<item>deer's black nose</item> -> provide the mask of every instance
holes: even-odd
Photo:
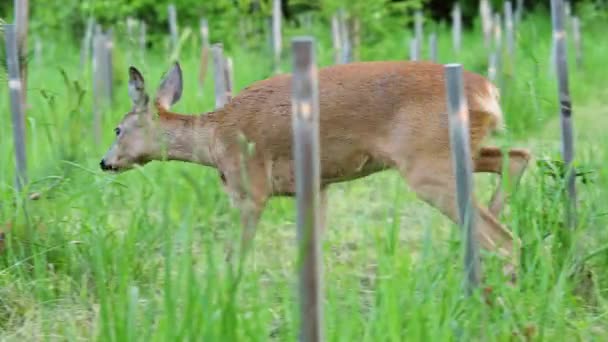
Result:
[[[106,164],[104,159],[102,159],[100,163],[100,168],[103,170],[108,170],[109,168],[110,167]]]

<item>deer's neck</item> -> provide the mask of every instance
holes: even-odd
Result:
[[[166,112],[160,114],[160,125],[166,139],[166,155],[169,160],[173,160],[196,163],[208,166],[216,167],[216,163],[212,154],[216,124],[207,116],[211,114],[195,115],[184,115]]]

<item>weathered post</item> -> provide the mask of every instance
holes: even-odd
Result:
[[[331,23],[332,27],[332,38],[334,53],[334,64],[340,64],[341,60],[342,50],[342,39],[341,35],[340,22],[337,14],[333,14]]]
[[[417,10],[415,14],[415,28],[416,50],[417,54],[421,54],[422,52],[424,32],[423,31],[423,15],[421,10]]]
[[[225,59],[223,53],[223,43],[217,43],[212,45],[211,49],[213,62],[214,66],[214,75],[215,97],[215,109],[223,108],[228,101],[226,89],[227,89],[226,83],[225,70]]]
[[[448,103],[450,140],[451,144],[453,165],[455,175],[458,207],[460,222],[463,231],[464,251],[465,284],[466,292],[470,295],[479,282],[480,276],[478,244],[476,240],[475,213],[473,198],[472,162],[469,138],[469,117],[463,83],[462,68],[461,64],[449,64],[445,66],[447,102]]]
[[[580,26],[580,19],[576,16],[572,18],[572,26],[575,49],[576,65],[578,69],[582,68],[583,62],[583,57],[582,46]]]
[[[147,42],[146,37],[146,23],[142,20],[140,23],[140,36],[139,38],[141,64],[145,64],[145,54]]]
[[[19,63],[19,75],[21,79],[21,84],[22,90],[20,94],[22,99],[22,110],[26,111],[27,105],[27,74],[27,40],[29,24],[29,0],[15,0],[14,7],[15,19],[14,17],[16,33]]]
[[[172,3],[168,5],[168,14],[170,34],[170,51],[171,55],[177,47],[178,43],[178,32],[177,15],[175,5]]]
[[[352,48],[351,39],[347,23],[348,19],[347,15],[344,9],[340,9],[338,19],[339,17],[340,29],[340,33],[342,45],[342,63],[346,64],[352,62]]]
[[[203,18],[200,21],[201,46],[201,55],[199,75],[199,94],[202,94],[203,89],[208,67],[209,43],[209,34],[208,23],[207,19]]]
[[[34,37],[34,54],[36,62],[38,66],[42,65],[42,55],[43,47],[42,42],[39,36]]]
[[[224,69],[224,74],[226,86],[226,96],[227,102],[230,102],[233,96],[233,84],[234,80],[233,75],[233,61],[231,57],[226,57],[224,65],[225,71]]]
[[[415,61],[419,60],[418,59],[418,45],[417,40],[416,38],[412,38],[410,41],[409,48],[410,56],[410,60]]]
[[[136,46],[135,29],[137,25],[137,21],[129,15],[126,19],[127,36],[128,44],[128,48],[126,52],[127,54],[127,60],[129,65],[133,65],[134,61],[134,51],[136,50]]]
[[[484,37],[484,44],[486,48],[491,47],[492,29],[492,18],[491,14],[492,12],[489,0],[481,0],[479,7],[480,15],[482,22],[482,29]]]
[[[453,41],[453,47],[455,52],[458,53],[460,52],[461,44],[462,24],[462,20],[461,11],[459,3],[455,3],[452,12],[452,21],[453,25],[452,29]]]
[[[87,24],[85,32],[83,39],[81,50],[81,68],[84,73],[86,66],[89,61],[90,56],[90,52],[92,49],[92,45],[91,47],[92,42],[93,30],[95,25],[95,21],[93,17],[89,17],[87,20]]]
[[[518,27],[521,22],[523,14],[523,9],[524,11],[523,4],[523,0],[517,0],[516,4],[515,17],[515,26]]]
[[[97,144],[101,142],[101,112],[107,104],[108,94],[108,88],[106,84],[108,79],[106,76],[107,71],[106,54],[105,50],[106,46],[105,37],[100,26],[97,26],[95,34],[93,38],[93,59],[92,63],[93,75],[93,133],[95,141]]]
[[[318,84],[314,40],[308,37],[297,37],[292,40],[293,62],[292,100],[294,143],[296,190],[298,239],[299,243],[298,254],[300,304],[300,341],[323,341],[322,278],[322,259],[320,243],[321,223],[319,215],[320,194],[319,119]]]
[[[498,84],[499,88],[502,88],[502,83],[503,79],[502,75],[503,67],[503,53],[502,30],[502,22],[500,14],[496,13],[493,21],[494,27],[494,39],[495,77],[495,82]]]
[[[495,52],[491,52],[489,56],[488,71],[488,78],[491,82],[495,83],[497,80],[497,53]]]
[[[558,92],[561,116],[562,142],[562,151],[567,173],[566,174],[566,184],[568,197],[566,207],[566,218],[569,228],[574,229],[576,225],[576,197],[575,178],[576,172],[573,165],[574,153],[573,128],[571,106],[571,101],[569,89],[566,35],[566,31],[564,25],[564,4],[563,0],[551,0],[551,7],[556,63],[555,65],[558,83]]]
[[[22,93],[24,90],[22,80],[19,74],[20,70],[18,51],[18,36],[16,28],[14,24],[4,24],[4,30],[6,51],[8,79],[8,83],[13,131],[13,137],[15,149],[15,179],[16,177],[15,186],[19,193],[28,182],[27,171],[27,165],[25,139],[25,119],[23,97]]]
[[[438,58],[437,45],[437,36],[436,32],[432,32],[429,38],[429,56],[431,61],[436,62],[437,62]]]
[[[514,31],[513,14],[511,1],[505,1],[504,6],[505,25],[507,45],[507,50],[511,60],[513,58],[514,50]],[[515,63],[509,63],[513,65]]]
[[[274,63],[274,69],[275,73],[279,73],[280,69],[282,46],[282,38],[281,25],[282,17],[281,0],[273,0],[272,15],[272,33],[273,41]]]
[[[103,76],[107,79],[103,82],[106,88],[106,93],[108,104],[110,107],[113,103],[113,40],[113,31],[111,27],[105,35],[104,44],[104,54],[103,63],[105,64],[104,69],[105,71]]]

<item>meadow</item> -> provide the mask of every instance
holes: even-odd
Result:
[[[293,198],[274,198],[264,212],[251,254],[241,273],[223,259],[227,247],[240,239],[239,211],[230,207],[215,169],[179,162],[156,162],[120,175],[101,173],[98,163],[114,138],[113,128],[130,108],[127,86],[128,52],[138,53],[117,31],[114,51],[115,101],[103,114],[103,144],[93,143],[91,69],[81,70],[79,45],[62,37],[45,37],[42,59],[31,61],[28,87],[27,146],[30,183],[26,194],[14,193],[14,159],[8,95],[1,96],[0,111],[5,124],[0,129],[0,229],[5,235],[0,252],[0,341],[70,340],[130,341],[221,340],[294,340],[298,338],[295,211]],[[489,305],[480,291],[467,298],[462,291],[462,250],[459,228],[431,207],[420,201],[396,172],[388,171],[330,188],[328,227],[323,246],[325,337],[332,341],[390,341],[513,340],[597,341],[608,339],[608,247],[607,214],[608,110],[608,72],[604,66],[608,48],[604,22],[587,13],[582,14],[584,65],[575,68],[573,48],[570,43],[570,83],[574,117],[579,221],[575,230],[569,230],[564,223],[557,85],[550,72],[551,23],[548,13],[528,13],[517,30],[515,55],[504,55],[502,99],[508,130],[490,141],[500,146],[528,148],[535,156],[500,219],[524,242],[520,279],[514,288],[504,284],[499,267],[489,255],[484,261],[484,285],[493,288]],[[185,41],[179,59],[184,71],[184,94],[174,110],[181,113],[204,113],[214,109],[212,65],[202,92],[197,89],[200,44],[197,38]],[[478,28],[464,33],[461,52],[453,52],[449,26],[437,25],[440,63],[461,62],[466,69],[487,74],[488,53]],[[271,76],[269,51],[233,44],[226,51],[234,59],[235,93],[253,82]],[[361,41],[360,60],[406,60],[410,32],[397,27],[390,39]],[[316,38],[319,65],[332,65],[331,31],[326,22],[315,22],[311,29],[285,26],[283,72],[291,71],[290,37],[309,33]],[[170,64],[166,51],[158,47],[133,60],[152,91]],[[475,191],[486,202],[497,180],[491,175],[478,175]],[[39,193],[39,200],[28,200],[28,193]],[[6,82],[0,83],[0,92],[7,94]]]

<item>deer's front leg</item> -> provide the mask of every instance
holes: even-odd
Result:
[[[248,168],[246,173],[239,169],[232,168],[225,171],[221,171],[220,174],[225,190],[230,198],[231,205],[239,210],[241,219],[242,233],[241,232],[240,254],[243,258],[249,250],[251,246],[252,241],[255,237],[256,229],[261,215],[267,201],[268,195],[262,173],[255,168]],[[226,257],[230,261],[232,254],[232,248],[230,247]]]

